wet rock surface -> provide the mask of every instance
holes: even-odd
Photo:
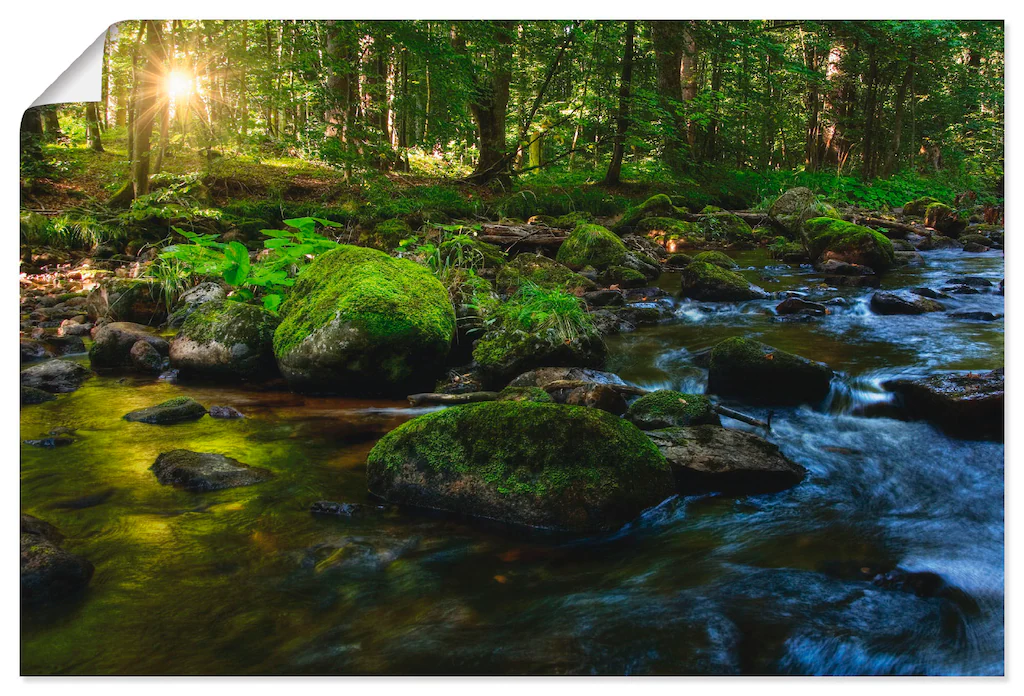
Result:
[[[177,449],[160,455],[150,468],[156,476],[159,483],[193,491],[210,491],[252,485],[268,480],[272,475],[269,470],[249,466],[222,454],[194,452],[189,450]]]
[[[206,408],[190,397],[177,397],[157,405],[133,411],[122,417],[127,421],[162,425],[173,424],[197,420],[207,414]]]
[[[924,419],[957,436],[974,439],[991,439],[1002,440],[1004,431],[1004,374],[1001,368],[990,372],[978,373],[941,374],[917,379],[900,379],[887,381],[882,386],[898,395],[898,402],[911,418]]]
[[[78,363],[67,360],[59,360],[55,359],[23,369],[20,374],[20,380],[21,386],[51,393],[67,393],[77,390],[92,374],[86,367]]]
[[[89,561],[61,548],[63,537],[52,524],[23,513],[21,517],[20,550],[20,581],[21,605],[35,605],[56,601],[82,591],[93,577],[94,567]]]

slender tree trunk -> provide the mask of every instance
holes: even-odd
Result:
[[[682,99],[684,104],[690,104],[697,96],[697,67],[698,51],[695,28],[691,22],[683,26],[683,48],[680,71],[680,78],[682,86]],[[695,119],[689,119],[687,123],[687,132],[686,137],[692,157],[695,151],[696,133],[697,125]]]
[[[513,23],[509,21],[494,22],[496,47],[493,53],[493,61],[488,79],[479,78],[470,107],[477,130],[479,155],[476,167],[468,179],[476,183],[488,183],[494,180],[507,180],[509,176],[509,161],[506,149],[506,128],[507,110],[510,93]]]
[[[24,164],[39,162],[42,158],[42,149],[41,144],[44,138],[41,107],[31,107],[23,113],[20,127],[21,149],[21,159]]]
[[[42,107],[42,111],[44,127],[44,135],[46,140],[51,142],[59,140],[64,137],[60,127],[58,115],[58,107],[55,105],[47,105]]]
[[[248,135],[249,121],[246,66],[247,66],[248,42],[248,20],[242,20],[241,23],[241,51],[243,59],[240,61],[239,76],[239,100],[240,102],[239,109],[240,114],[239,119],[240,142],[244,142]]]
[[[883,176],[889,177],[894,171],[900,155],[900,148],[907,93],[911,86],[915,70],[916,52],[911,55],[896,97],[892,136],[889,149],[887,153],[883,170]]]
[[[680,102],[682,95],[681,68],[683,57],[683,27],[680,21],[652,21],[651,25],[656,63],[656,81],[660,107],[663,113],[661,127],[663,133],[662,158],[670,170],[678,172],[683,168],[684,160],[682,150],[686,125],[680,114]]]
[[[629,123],[629,107],[632,76],[635,27],[635,22],[631,20],[626,23],[625,45],[622,59],[619,95],[619,102],[612,156],[604,181],[605,185],[617,185],[620,181],[621,170],[625,139]]]
[[[85,107],[86,125],[88,146],[95,152],[104,152],[101,140],[99,120],[97,114],[96,102],[86,102]]]
[[[135,199],[149,193],[150,156],[151,142],[157,107],[158,95],[161,90],[165,59],[161,27],[158,21],[146,20],[146,42],[145,46],[146,64],[141,76],[136,106],[134,149],[134,164],[132,174],[132,182]]]

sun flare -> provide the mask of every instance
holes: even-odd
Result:
[[[191,75],[182,71],[175,70],[168,73],[166,80],[166,89],[170,98],[173,99],[190,95],[193,89],[193,79]]]

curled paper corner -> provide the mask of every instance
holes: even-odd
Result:
[[[116,23],[108,28],[30,105],[34,107],[50,104],[84,102],[99,102],[102,98],[102,69],[105,41],[115,38],[118,30]]]

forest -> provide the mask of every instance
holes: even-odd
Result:
[[[1003,674],[1004,22],[993,20],[471,20],[125,20],[107,30],[99,101],[29,107],[20,126],[21,661],[23,674],[423,674],[988,675]]]

